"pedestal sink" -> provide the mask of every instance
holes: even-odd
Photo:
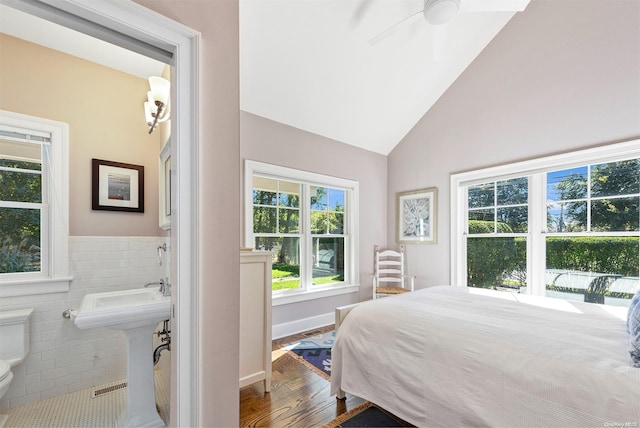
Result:
[[[164,423],[157,412],[155,402],[155,389],[153,369],[153,333],[159,322],[170,318],[170,297],[164,296],[157,290],[144,288],[122,291],[86,294],[83,299],[74,321],[77,327],[83,329],[102,327],[124,331],[128,341],[128,363],[127,367],[128,377],[127,406],[120,416],[117,425],[123,427],[165,427]]]

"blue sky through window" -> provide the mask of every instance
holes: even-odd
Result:
[[[584,167],[580,167],[557,171],[547,173],[547,201],[551,202],[560,200],[560,196],[559,192],[557,188],[559,183],[565,180],[571,176],[577,174],[581,176],[586,180],[588,170],[587,166],[582,166]]]

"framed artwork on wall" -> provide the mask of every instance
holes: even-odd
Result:
[[[134,212],[144,213],[144,166],[142,166],[96,159],[92,159],[92,210],[100,210]]]
[[[398,242],[406,244],[433,244],[437,243],[437,226],[436,222],[437,204],[437,188],[434,187],[425,189],[407,192],[398,193],[397,199],[398,219]]]

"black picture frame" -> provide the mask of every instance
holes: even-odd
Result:
[[[144,213],[144,166],[104,160],[98,159],[92,159],[92,209],[97,210]]]

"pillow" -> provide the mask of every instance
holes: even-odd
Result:
[[[634,367],[640,368],[640,294],[640,290],[635,295],[630,306],[627,320],[629,336],[629,351]]]

